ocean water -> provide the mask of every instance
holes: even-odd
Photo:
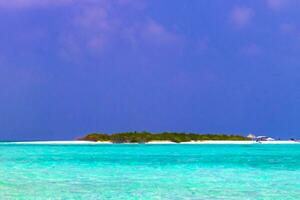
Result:
[[[115,199],[171,199],[236,200],[295,200],[300,199],[300,145],[263,145],[259,144],[249,145],[142,145],[18,145],[1,143],[0,148],[0,200],[21,199],[27,200],[52,199]]]

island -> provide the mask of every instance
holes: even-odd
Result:
[[[211,141],[247,141],[252,140],[246,137],[238,135],[213,134],[205,134],[185,133],[165,132],[161,133],[139,132],[125,132],[123,133],[106,134],[102,133],[92,133],[78,139],[78,140],[83,141],[99,142],[122,143],[139,143],[162,142],[167,142],[180,143],[188,142]]]

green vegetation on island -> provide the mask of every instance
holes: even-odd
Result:
[[[239,141],[250,140],[243,136],[235,135],[213,134],[203,134],[181,133],[168,132],[160,133],[155,133],[157,134],[146,132],[126,132],[124,133],[107,134],[99,133],[95,133],[89,134],[79,139],[79,140],[99,142],[102,141],[102,142],[106,141],[114,143],[145,143],[153,141],[169,141],[177,143],[195,141],[219,140],[224,140],[224,141],[228,140]]]

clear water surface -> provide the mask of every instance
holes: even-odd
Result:
[[[21,145],[0,143],[0,199],[8,200],[13,199],[35,200],[44,199],[140,199],[172,199],[239,200],[243,199],[247,200],[295,200],[300,199],[300,145],[262,145],[258,144],[250,145],[111,145]]]

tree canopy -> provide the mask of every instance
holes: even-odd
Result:
[[[115,143],[144,143],[152,141],[171,141],[177,143],[194,141],[215,140],[235,140],[233,141],[250,140],[244,136],[236,135],[214,134],[203,134],[185,133],[165,132],[161,133],[139,132],[125,132],[123,133],[106,134],[100,133],[94,133],[88,134],[85,136],[79,139],[80,140],[91,141],[109,141]]]

